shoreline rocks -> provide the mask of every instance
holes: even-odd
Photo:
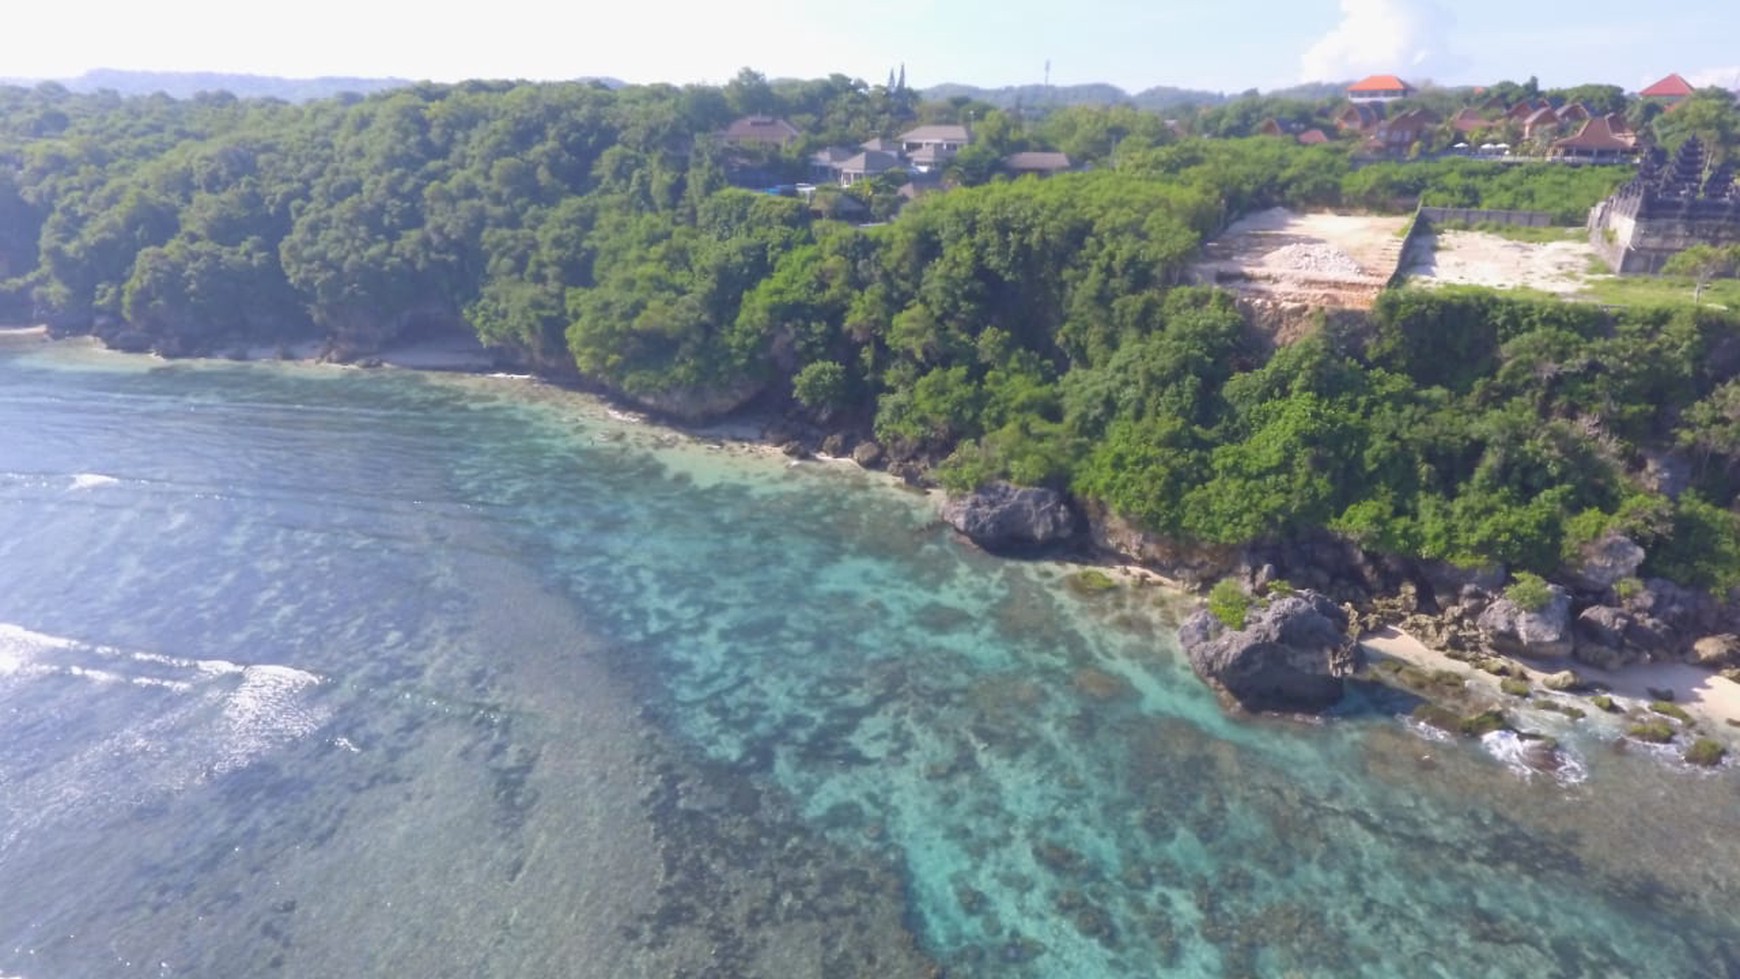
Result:
[[[967,495],[946,499],[941,508],[942,519],[984,549],[996,553],[1020,553],[1063,546],[1074,542],[1081,530],[1081,517],[1063,494],[1053,489],[1015,486],[1005,482],[995,482],[980,488]]]
[[[1320,712],[1339,702],[1345,692],[1345,679],[1356,672],[1364,659],[1361,648],[1347,633],[1348,620],[1341,608],[1319,593],[1307,591],[1256,604],[1248,610],[1243,628],[1233,629],[1205,609],[1192,614],[1179,629],[1179,639],[1194,670],[1205,682],[1249,711]]]
[[[1477,624],[1494,648],[1502,653],[1534,659],[1561,659],[1571,655],[1575,645],[1571,628],[1571,595],[1563,586],[1548,584],[1549,598],[1537,609],[1524,609],[1509,597],[1500,597],[1489,605],[1479,616]]]

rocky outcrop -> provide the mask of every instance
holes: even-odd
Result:
[[[1684,635],[1730,631],[1723,623],[1720,607],[1707,592],[1682,586],[1666,579],[1652,578],[1646,581],[1644,589],[1626,601],[1627,607],[1660,622],[1667,628]]]
[[[1469,568],[1440,560],[1426,560],[1418,563],[1418,576],[1430,587],[1439,606],[1445,608],[1471,600],[1483,601],[1501,588],[1508,575],[1506,567],[1502,563]]]
[[[1573,626],[1574,658],[1580,662],[1606,670],[1614,670],[1644,659],[1643,655],[1628,637],[1638,628],[1635,618],[1623,610],[1608,606],[1596,606],[1584,610],[1577,618]]]
[[[1658,451],[1644,450],[1644,467],[1640,475],[1645,488],[1677,500],[1691,484],[1693,469],[1691,462],[1683,454],[1676,451]]]
[[[863,468],[876,468],[883,463],[883,450],[875,441],[865,440],[857,444],[852,451],[852,460]]]
[[[1732,634],[1720,634],[1699,638],[1692,646],[1689,661],[1697,665],[1719,670],[1740,666],[1740,638]]]
[[[1542,686],[1548,690],[1559,692],[1567,692],[1579,690],[1584,685],[1581,677],[1575,672],[1571,670],[1565,670],[1543,676],[1541,680]]]
[[[1189,587],[1204,587],[1232,574],[1239,568],[1244,557],[1241,549],[1228,546],[1179,541],[1142,530],[1123,518],[1095,507],[1088,515],[1092,544],[1099,550],[1121,555]]]
[[[1080,530],[1081,518],[1063,494],[1051,489],[1018,486],[998,481],[963,496],[949,498],[942,506],[941,515],[945,521],[986,550],[997,552],[1016,552],[1061,546],[1073,542]]]
[[[1629,538],[1618,534],[1607,534],[1583,546],[1576,561],[1567,567],[1567,576],[1572,585],[1584,591],[1598,593],[1606,591],[1622,580],[1634,576],[1646,556],[1643,548]]]
[[[1560,585],[1547,585],[1550,595],[1546,603],[1534,610],[1523,609],[1509,598],[1500,598],[1487,607],[1478,620],[1478,626],[1494,649],[1503,654],[1541,659],[1554,659],[1569,656],[1574,650],[1570,593]]]
[[[1308,591],[1271,600],[1248,611],[1244,628],[1232,630],[1206,610],[1196,612],[1180,627],[1179,638],[1194,670],[1208,684],[1246,709],[1256,711],[1317,712],[1332,706],[1343,697],[1345,681],[1361,664],[1361,648],[1346,634],[1347,620],[1342,610],[1321,594]]]
[[[766,384],[758,381],[748,381],[730,386],[699,386],[672,388],[653,392],[618,392],[621,396],[643,409],[686,422],[702,422],[726,416],[744,407],[764,392]]]

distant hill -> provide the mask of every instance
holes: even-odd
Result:
[[[396,78],[326,77],[299,79],[255,75],[206,72],[164,72],[109,69],[94,69],[75,78],[59,80],[62,85],[75,92],[92,92],[108,88],[125,96],[163,93],[178,99],[189,98],[201,92],[226,91],[242,98],[275,98],[296,102],[330,97],[345,92],[366,94],[415,84],[412,80]]]
[[[1249,93],[1227,93],[1162,86],[1152,87],[1133,94],[1113,85],[1102,83],[1057,86],[1029,85],[987,88],[952,83],[939,85],[923,90],[921,94],[927,99],[942,100],[963,96],[1002,108],[1012,108],[1018,105],[1029,108],[1081,105],[1113,105],[1128,104],[1140,108],[1159,111],[1195,106],[1217,105],[1242,98]],[[1266,96],[1313,101],[1341,95],[1346,85],[1337,83],[1311,83],[1262,93]]]
[[[299,78],[208,72],[166,72],[111,69],[94,69],[74,78],[54,80],[71,91],[85,93],[108,89],[125,96],[143,96],[162,93],[178,99],[186,99],[202,92],[226,91],[241,98],[274,98],[295,102],[328,98],[344,93],[368,94],[419,84],[415,80],[393,77],[358,77],[328,76],[313,78]],[[621,79],[607,77],[576,79],[599,82],[614,90],[627,85]],[[32,86],[43,80],[0,78],[0,84]]]

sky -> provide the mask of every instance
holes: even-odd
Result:
[[[901,0],[900,4],[827,3],[816,0],[613,0],[560,4],[545,0],[498,0],[460,6],[448,0],[308,0],[269,6],[232,0],[0,0],[0,78],[69,78],[93,68],[226,72],[301,77],[332,75],[426,79],[616,77],[632,82],[721,83],[746,66],[775,78],[842,74],[880,83],[900,63],[915,88],[954,81],[990,87],[1043,82],[1048,61],[1052,84],[1109,82],[1132,92],[1159,85],[1234,92],[1392,72],[1416,83],[1480,84],[1537,77],[1545,87],[1602,81],[1634,90],[1674,71],[1695,82],[1740,86],[1740,4],[1730,0],[1677,0],[1670,16],[1635,0],[1517,3],[1512,0],[1014,0]]]

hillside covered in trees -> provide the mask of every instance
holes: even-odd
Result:
[[[628,398],[687,418],[724,412],[761,399],[830,429],[877,438],[895,459],[928,464],[953,487],[1000,477],[1067,488],[1154,533],[1203,542],[1243,542],[1333,530],[1384,553],[1553,571],[1584,542],[1620,529],[1649,547],[1651,572],[1712,588],[1740,585],[1740,531],[1730,507],[1740,476],[1740,322],[1706,309],[1607,311],[1477,293],[1392,293],[1365,323],[1331,325],[1277,352],[1252,335],[1228,295],[1181,283],[1203,239],[1240,214],[1275,205],[1407,208],[1422,194],[1436,203],[1580,212],[1624,179],[1623,169],[1523,168],[1461,160],[1354,167],[1345,149],[1276,139],[1180,140],[1155,117],[1129,108],[1065,107],[1037,122],[838,78],[771,85],[748,72],[724,88],[470,83],[311,103],[75,95],[57,87],[0,89],[0,320],[41,321],[171,353],[221,353],[230,347],[325,335],[343,356],[435,331],[467,330],[544,372],[578,375]],[[956,188],[924,197],[877,227],[840,224],[800,200],[727,186],[742,154],[710,137],[741,113],[770,112],[794,121],[807,138],[750,163],[798,176],[811,146],[853,142],[974,111],[976,140],[951,173]],[[1027,148],[1060,148],[1094,169],[1043,180],[999,178],[995,155]],[[896,186],[869,180],[851,191],[892,210]],[[1685,470],[1679,487],[1646,474],[1646,463],[1668,457]]]

